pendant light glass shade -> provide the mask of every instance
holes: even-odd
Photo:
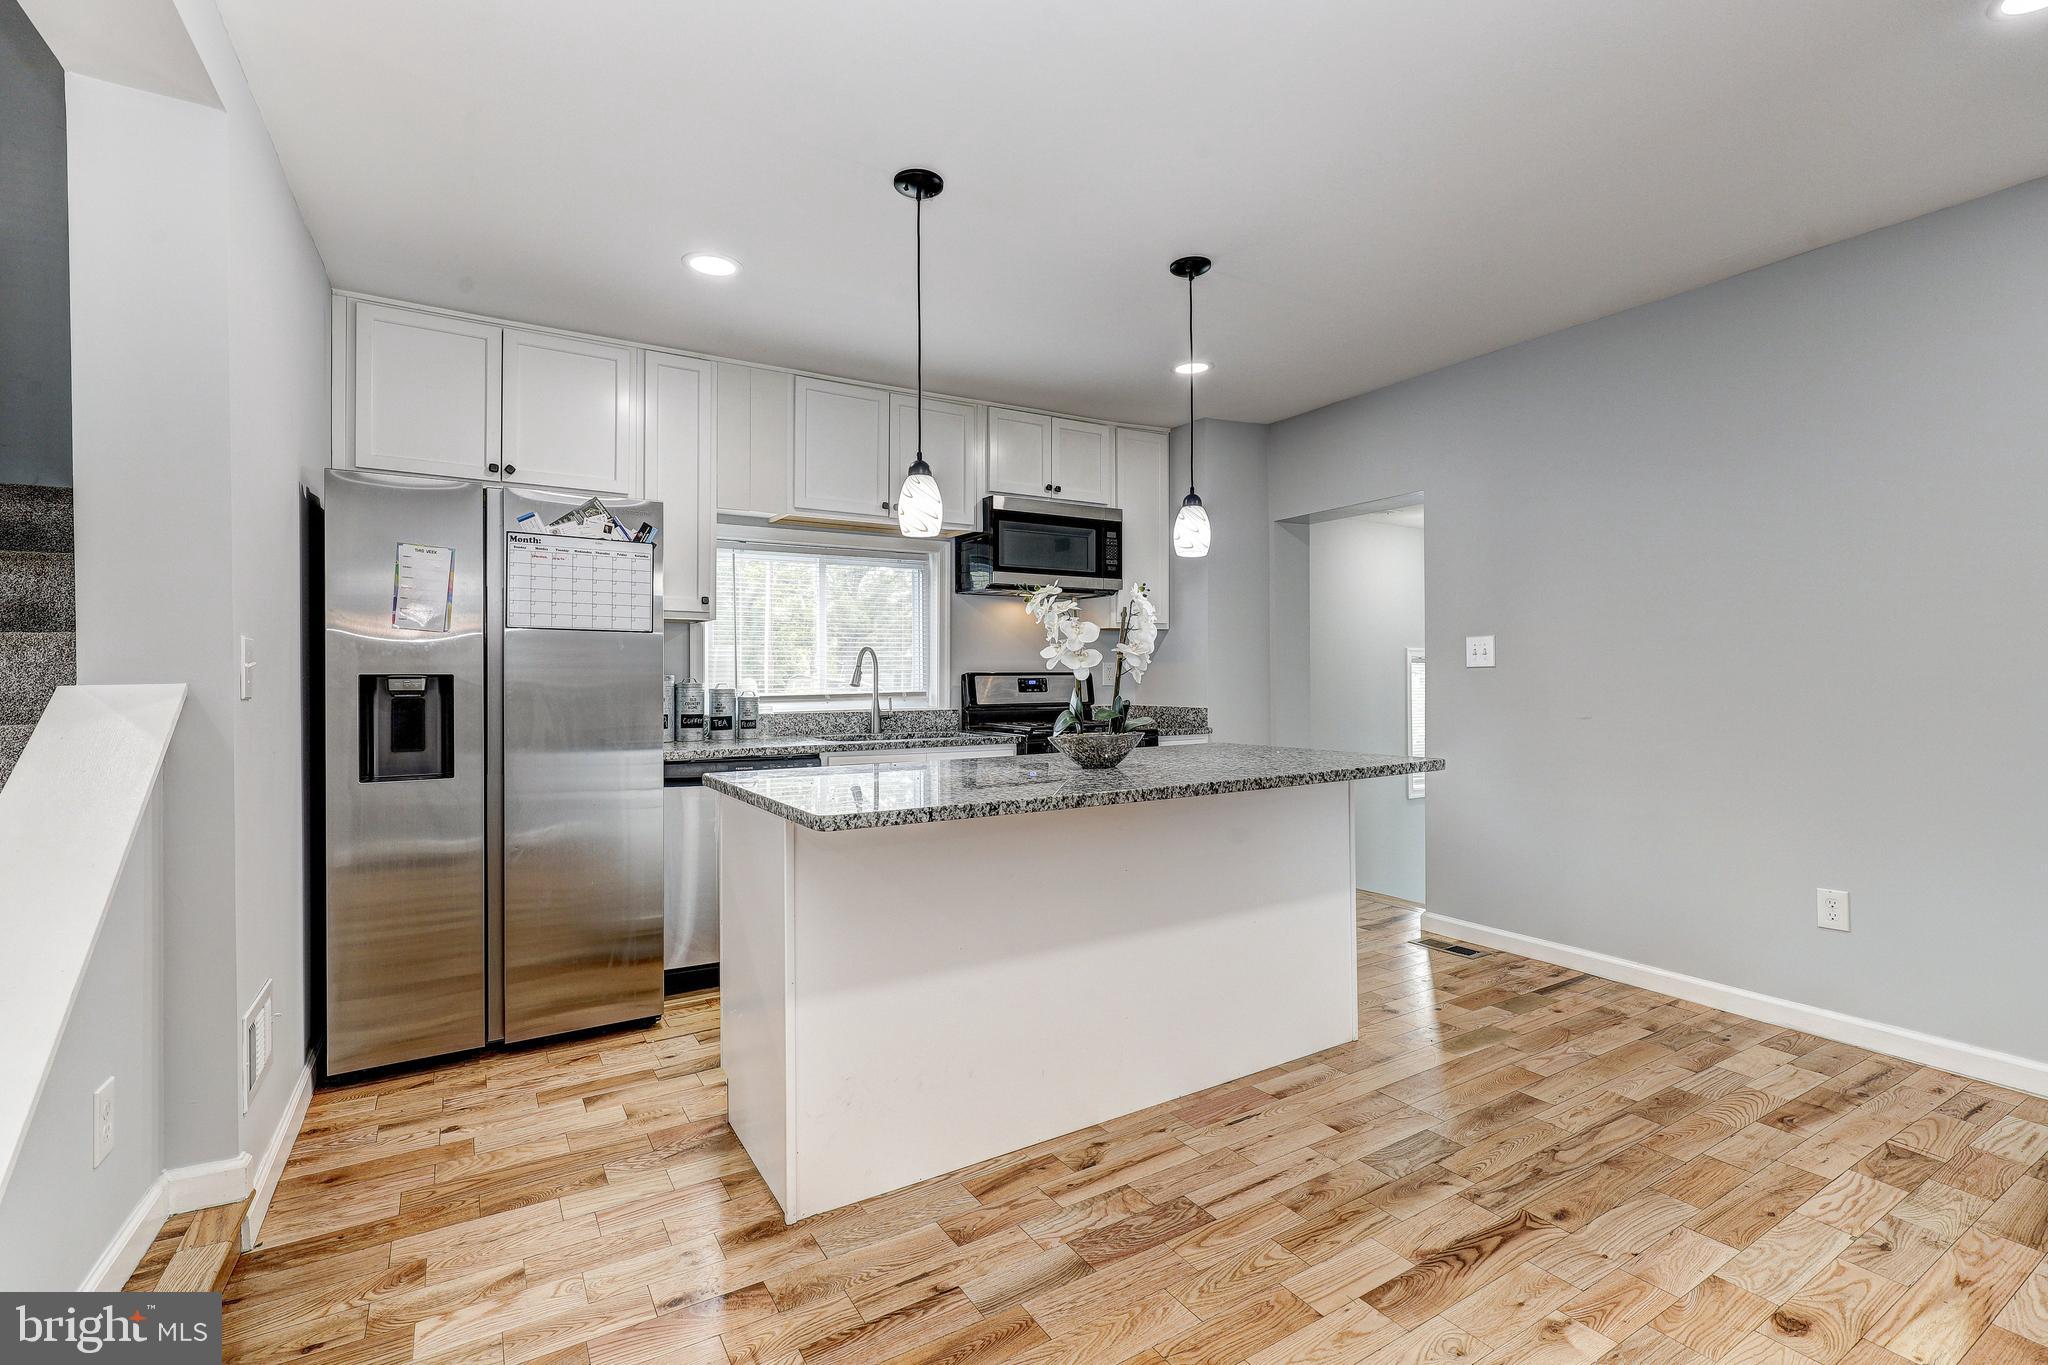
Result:
[[[910,467],[898,493],[896,507],[900,532],[906,537],[929,538],[939,536],[942,527],[944,510],[942,493],[929,465],[920,455]]]
[[[1206,556],[1210,547],[1211,531],[1208,515],[1198,496],[1191,491],[1184,499],[1173,526],[1173,549],[1177,557],[1195,558]]]

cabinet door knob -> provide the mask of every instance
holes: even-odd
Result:
[[[1062,491],[1062,486],[1056,484],[1053,489],[1054,492],[1057,493]]]
[[[709,605],[709,599],[708,594],[704,596],[700,596],[700,604],[707,606]]]
[[[488,472],[495,473],[499,472],[500,467],[498,463],[492,462],[487,465]]]
[[[504,474],[511,475],[516,473],[516,467],[510,464],[506,464],[504,467]]]
[[[881,506],[882,510],[886,511],[889,510],[890,504],[888,501],[882,501]]]
[[[1054,491],[1054,485],[1049,483],[1044,486],[1044,491],[1050,492]]]

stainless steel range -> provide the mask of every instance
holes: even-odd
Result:
[[[661,555],[656,545],[556,534],[548,524],[583,505],[586,496],[440,479],[329,471],[324,486],[316,580],[325,623],[315,667],[324,675],[321,766],[324,899],[315,950],[323,956],[323,1070],[330,1075],[656,1016],[663,1004],[663,904]],[[607,500],[626,526],[663,521],[658,502]]]
[[[962,674],[960,692],[962,726],[969,731],[1016,735],[1021,754],[1042,754],[1054,751],[1051,741],[1054,722],[1070,702],[1076,682],[1071,672],[973,672]],[[1093,678],[1081,681],[1084,704],[1094,705]],[[1159,736],[1148,731],[1139,744],[1156,746]]]

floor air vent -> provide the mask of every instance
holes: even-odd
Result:
[[[1413,943],[1431,950],[1465,958],[1475,958],[1487,955],[1485,951],[1468,945],[1430,937],[1420,937]]]

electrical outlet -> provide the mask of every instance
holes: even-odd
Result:
[[[1466,664],[1467,668],[1480,667],[1491,667],[1495,666],[1494,649],[1494,636],[1484,636],[1466,637]]]
[[[114,1145],[114,1113],[115,1079],[109,1076],[93,1093],[93,1146],[92,1163],[95,1168],[102,1164]]]
[[[1817,924],[1820,928],[1845,932],[1850,931],[1850,897],[1847,891],[1822,888],[1817,888]]]

